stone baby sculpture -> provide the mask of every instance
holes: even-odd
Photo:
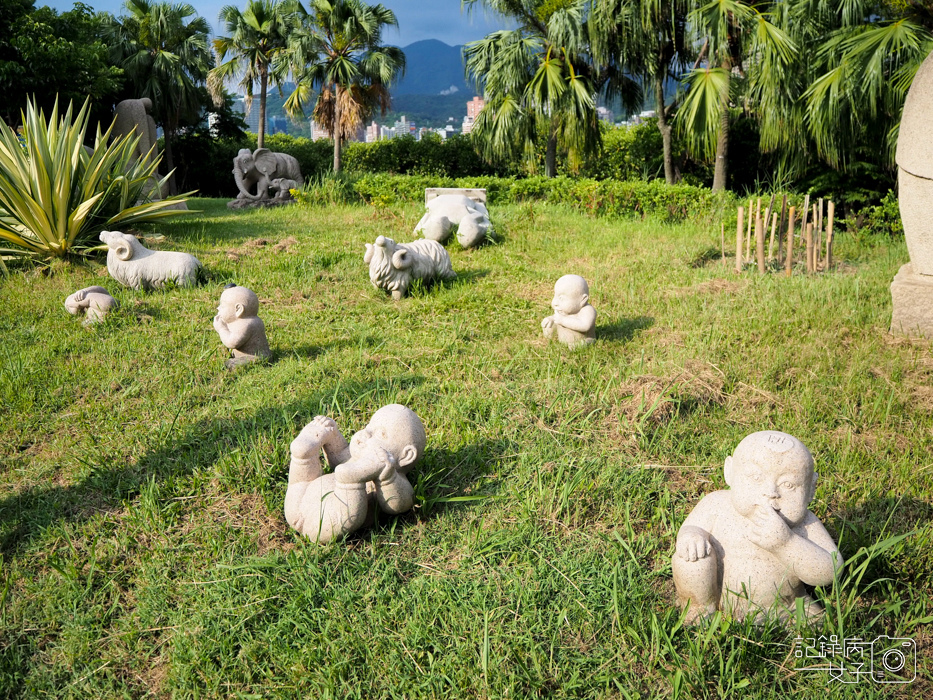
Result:
[[[285,517],[291,527],[320,544],[344,537],[372,521],[376,506],[388,514],[398,514],[410,510],[414,501],[413,489],[406,475],[423,453],[426,445],[426,435],[422,422],[412,410],[400,404],[391,404],[376,411],[368,425],[347,442],[331,418],[316,416],[290,445],[291,457],[288,486],[285,499]],[[323,475],[319,456],[322,448],[334,472]]]
[[[794,615],[796,598],[802,598],[808,618],[821,614],[821,607],[808,596],[804,585],[819,586],[831,584],[844,563],[834,541],[808,507],[815,493],[816,475],[811,453],[798,439],[778,431],[761,431],[745,437],[725,463],[725,480],[730,488],[706,495],[695,507],[679,530],[672,565],[679,606],[689,605],[688,623],[719,610],[741,619],[751,614],[757,621],[772,613],[785,620]]]
[[[221,295],[218,312],[213,321],[213,325],[224,345],[232,350],[233,357],[227,360],[225,365],[228,369],[259,360],[269,359],[272,355],[268,343],[263,322],[258,316],[259,302],[257,295],[247,288],[229,284]]]
[[[370,278],[373,285],[391,292],[393,299],[401,299],[406,293],[413,279],[418,278],[427,280],[456,278],[456,274],[452,269],[449,255],[440,244],[432,240],[421,239],[407,244],[399,244],[387,237],[379,235],[374,244],[366,244],[365,263],[369,264]]]
[[[584,278],[578,275],[565,275],[555,283],[555,293],[551,305],[555,313],[541,322],[545,338],[552,338],[556,334],[557,340],[573,348],[593,343],[595,339],[595,327],[596,311],[588,302],[588,285]]]
[[[108,245],[107,266],[109,274],[120,283],[134,289],[150,289],[163,287],[165,283],[171,281],[179,287],[196,285],[201,264],[193,255],[181,252],[155,251],[146,248],[132,235],[116,231],[102,231],[99,236],[100,240]]]
[[[84,315],[84,326],[102,321],[110,310],[117,308],[118,304],[105,288],[98,286],[92,286],[78,291],[66,298],[64,304],[67,311],[74,315]]]
[[[484,241],[491,230],[491,225],[488,212],[484,204],[475,201],[464,195],[446,194],[435,197],[426,204],[427,211],[414,229],[414,235],[423,234],[425,238],[443,243],[447,240],[455,226],[458,241],[463,248],[473,247]]]
[[[274,178],[270,184],[270,191],[274,192],[273,200],[284,201],[292,199],[291,190],[300,188],[300,183],[294,179],[282,178]]]

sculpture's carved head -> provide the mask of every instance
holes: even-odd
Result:
[[[802,522],[815,492],[817,475],[811,453],[799,440],[788,434],[776,431],[760,431],[752,434],[743,439],[725,462],[725,481],[729,485],[731,501],[736,511],[747,517],[752,515],[756,507],[769,507],[780,513],[791,527]]]
[[[365,428],[354,434],[350,441],[350,454],[355,460],[376,450],[385,450],[397,460],[397,468],[400,473],[406,474],[423,454],[426,446],[426,434],[423,424],[417,415],[409,408],[400,404],[391,404],[377,410]]]
[[[577,313],[588,303],[589,293],[588,284],[582,276],[571,274],[562,277],[556,282],[554,296],[551,306],[556,313],[567,315],[573,315]]]
[[[250,289],[238,286],[232,286],[223,291],[218,308],[218,315],[224,322],[229,324],[239,319],[254,317],[258,316],[259,304],[258,296]]]
[[[108,245],[108,247],[114,254],[119,259],[124,261],[132,259],[137,249],[141,247],[137,239],[132,235],[116,231],[102,231],[99,236],[100,240]]]
[[[147,97],[140,98],[140,102],[144,108],[146,113],[151,113],[153,105],[152,100]]]

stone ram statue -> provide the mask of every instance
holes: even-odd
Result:
[[[441,245],[435,241],[426,239],[419,240],[406,244],[398,244],[393,240],[380,235],[373,244],[366,244],[364,262],[369,264],[370,278],[374,286],[390,291],[394,300],[401,299],[407,292],[412,280],[416,278],[426,280],[455,278],[456,274],[452,269],[449,255]]]
[[[146,248],[132,235],[115,231],[101,231],[100,240],[108,245],[107,267],[109,274],[120,283],[134,289],[151,289],[163,287],[166,282],[172,281],[178,286],[192,286],[196,284],[201,264],[193,255],[181,252],[153,251]]]

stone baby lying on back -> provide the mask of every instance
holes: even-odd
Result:
[[[377,506],[386,513],[397,514],[410,510],[414,500],[413,488],[405,476],[423,453],[427,441],[422,422],[412,410],[400,404],[391,404],[378,410],[364,429],[354,434],[348,444],[332,419],[324,416],[315,417],[291,444],[291,461],[284,509],[287,522],[300,533],[321,544],[346,536],[372,520]],[[322,475],[320,453],[322,448],[334,472]]]
[[[101,231],[100,240],[108,245],[107,267],[110,275],[123,285],[136,289],[149,289],[160,288],[170,281],[180,287],[195,285],[201,264],[193,255],[181,252],[153,251],[146,248],[132,235],[115,231]]]
[[[450,258],[445,249],[436,241],[423,239],[406,244],[398,244],[394,240],[380,235],[373,244],[366,244],[364,262],[369,264],[370,278],[373,285],[391,292],[393,299],[401,299],[406,293],[413,279],[450,279],[456,277],[456,273],[452,270]]]

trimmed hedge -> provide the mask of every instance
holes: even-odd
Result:
[[[624,217],[644,217],[650,215],[672,222],[682,221],[688,218],[717,216],[735,205],[731,195],[717,195],[708,189],[689,185],[668,186],[662,181],[622,181],[559,177],[550,179],[541,177],[519,179],[490,177],[454,178],[375,174],[358,177],[353,186],[354,191],[366,202],[383,206],[398,202],[422,202],[427,187],[479,187],[487,189],[487,199],[490,204],[515,203],[527,201],[543,201],[566,205],[595,216]]]

